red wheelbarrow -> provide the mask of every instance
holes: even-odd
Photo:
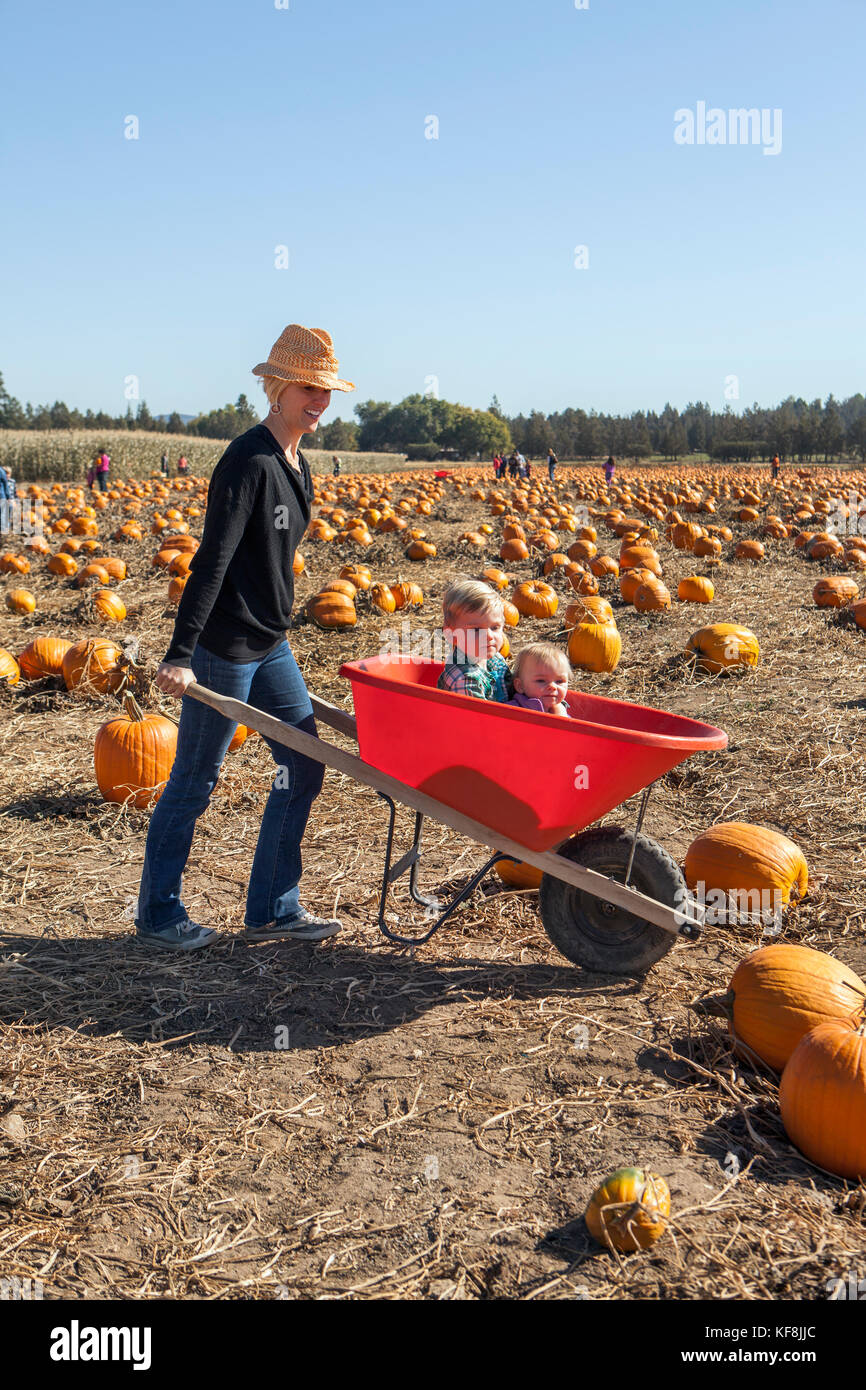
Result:
[[[356,717],[311,696],[316,720],[357,739],[361,758],[238,701],[193,684],[185,692],[237,722],[372,787],[388,805],[390,814],[378,918],[379,929],[394,943],[413,946],[428,941],[499,859],[519,859],[541,869],[540,915],[547,934],[567,960],[589,969],[620,974],[642,973],[668,951],[678,936],[695,941],[702,931],[702,913],[671,856],[641,830],[652,784],[694,752],[725,749],[728,735],[710,725],[647,707],[578,692],[568,694],[569,720],[436,689],[442,663],[411,658],[377,657],[345,664],[340,670],[352,683]],[[423,820],[425,815],[494,850],[492,856],[445,905],[417,890]],[[410,896],[434,919],[428,930],[411,937],[391,931],[385,916],[390,886],[408,871]],[[643,788],[636,828],[588,827]],[[393,863],[396,802],[415,810],[414,835],[408,850]]]

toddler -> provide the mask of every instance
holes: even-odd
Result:
[[[549,642],[538,642],[529,645],[520,650],[515,659],[513,673],[514,696],[510,703],[519,707],[569,718],[570,714],[564,699],[568,690],[569,662],[565,652]]]
[[[499,653],[504,643],[504,611],[501,598],[491,586],[475,580],[458,580],[450,584],[443,595],[443,628],[451,647],[450,657],[437,682],[438,688],[505,704],[511,697],[506,682],[510,669]]]

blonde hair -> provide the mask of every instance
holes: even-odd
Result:
[[[270,405],[274,405],[277,401],[282,391],[290,384],[287,380],[271,375],[266,375],[261,378],[262,385]]]
[[[459,579],[450,583],[443,594],[443,615],[446,626],[461,612],[483,616],[504,614],[503,601],[497,592],[489,585],[483,582],[469,579]]]
[[[557,671],[567,680],[570,673],[570,664],[564,651],[552,643],[541,641],[524,646],[516,655],[513,666],[512,673],[513,678],[521,678],[527,661],[534,661],[541,665],[549,667]]]

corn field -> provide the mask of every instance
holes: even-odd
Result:
[[[163,452],[168,452],[171,474],[175,473],[178,456],[183,453],[189,461],[191,474],[208,477],[230,441],[147,431],[108,430],[60,431],[11,430],[0,432],[0,464],[19,482],[83,482],[95,454],[104,447],[111,458],[111,478],[145,477],[158,471]],[[389,472],[405,468],[405,456],[401,454],[369,453],[347,453],[340,452],[344,472]],[[303,448],[313,474],[331,472],[332,451]]]

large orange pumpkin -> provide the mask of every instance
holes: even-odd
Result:
[[[787,905],[794,887],[801,898],[808,890],[808,869],[805,858],[797,845],[786,836],[776,831],[748,823],[732,822],[714,825],[697,837],[687,851],[684,868],[687,884],[691,887],[702,881],[707,890],[779,892],[781,903]]]
[[[712,581],[702,576],[688,576],[679,581],[678,590],[678,597],[681,601],[705,603],[713,602],[714,594],[714,587]]]
[[[844,607],[855,602],[859,595],[858,587],[854,580],[843,576],[823,577],[815,586],[813,590],[813,598],[817,606],[839,608]]]
[[[68,640],[46,636],[34,639],[22,652],[18,659],[21,674],[25,680],[34,680],[46,677],[56,677],[62,675],[62,664],[66,654],[72,645]]]
[[[326,629],[340,629],[352,626],[357,622],[357,615],[353,598],[339,591],[326,590],[312,596],[306,603],[306,614],[320,627]],[[344,583],[346,581],[334,581]]]
[[[89,695],[111,693],[120,689],[125,679],[125,672],[118,664],[122,653],[114,643],[106,639],[95,638],[83,640],[69,647],[63,658],[62,673],[67,689]]]
[[[94,748],[94,764],[97,783],[105,801],[128,803],[141,809],[160,796],[170,773],[176,751],[178,728],[172,721],[158,713],[144,714],[133,696],[128,693],[124,701],[124,713],[104,723],[97,732]]]
[[[613,622],[592,620],[578,623],[569,634],[567,649],[569,660],[573,667],[600,673],[614,671],[619,663],[622,648],[621,635]]]
[[[861,1181],[866,1178],[866,1026],[836,1019],[820,1024],[806,1032],[792,1052],[783,1072],[779,1093],[781,1115],[788,1136],[807,1158],[820,1167],[841,1177]]]
[[[758,639],[752,631],[737,624],[717,623],[700,629],[691,635],[687,644],[685,655],[709,672],[716,673],[726,669],[742,666],[753,667],[758,664],[760,653]]]
[[[842,963],[824,953],[805,947],[780,943],[760,948],[741,961],[732,978],[729,992],[724,1001],[729,1006],[732,1036],[777,1071],[781,1071],[804,1034],[819,1024],[832,1020],[857,1022],[861,1019],[866,1001],[866,987],[857,975]]]
[[[17,685],[20,679],[21,672],[17,661],[13,655],[5,649],[0,649],[0,681],[11,686]]]
[[[517,585],[512,592],[511,601],[521,615],[538,618],[549,618],[554,616],[557,610],[559,600],[555,590],[548,584],[540,580],[534,580]]]
[[[509,887],[517,889],[536,889],[541,885],[542,871],[527,863],[511,859],[504,859],[496,862],[494,868],[501,881]]]

